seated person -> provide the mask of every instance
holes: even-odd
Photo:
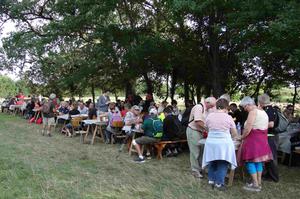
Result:
[[[124,117],[125,117],[127,112],[131,109],[131,105],[127,103],[126,104],[125,103],[122,111],[121,109],[121,116]]]
[[[299,120],[299,118],[293,116],[294,110],[294,106],[291,104],[289,104],[289,106],[288,104],[283,112],[283,114],[289,122],[293,123],[297,123]]]
[[[121,112],[119,110],[116,106],[116,104],[112,102],[109,105],[108,113],[107,114],[109,123],[105,131],[105,136],[106,144],[112,143],[111,142],[111,137],[114,133],[115,134],[120,131],[121,126],[115,126],[116,123],[124,125],[123,124],[123,120],[121,116]],[[102,115],[99,117],[103,116],[105,115]]]
[[[96,119],[97,117],[97,109],[95,107],[94,103],[90,103],[89,105],[88,114],[88,119]]]
[[[58,114],[61,115],[65,115],[69,113],[68,103],[66,102],[61,102],[61,104],[58,110]],[[65,120],[66,119],[59,118],[57,122],[59,124],[64,124]]]
[[[185,139],[186,137],[184,130],[184,129],[177,116],[173,114],[173,110],[171,106],[169,106],[164,109],[165,118],[163,122],[163,135],[162,140],[172,140]]]
[[[179,113],[180,113],[177,105],[177,101],[176,100],[172,100],[171,105],[173,108],[173,114],[175,115],[179,115]]]
[[[165,118],[163,122],[163,135],[162,140],[168,141],[172,141],[182,139],[186,139],[186,137],[185,128],[184,128],[179,120],[177,115],[174,115],[173,108],[172,106],[167,106],[164,110]],[[171,156],[179,154],[177,149],[181,150],[181,149],[178,144],[171,144],[173,145],[169,145],[167,149],[166,147],[166,156]]]
[[[35,107],[35,101],[33,97],[30,102],[26,105],[26,119],[31,118],[34,116],[35,112],[33,110]]]
[[[138,125],[143,122],[143,121],[140,116],[141,110],[140,112],[140,107],[136,105],[135,105],[130,109],[131,110],[127,112],[125,117],[124,120],[125,126],[124,124],[123,130],[127,133],[125,134],[130,134],[130,133],[133,128],[139,129]]]
[[[81,114],[88,114],[88,108],[83,104],[85,103],[81,102],[79,104],[78,110],[80,113]]]
[[[71,110],[69,112],[69,116],[71,120],[71,116],[75,115],[79,115],[80,113],[78,110],[78,105],[75,103],[73,103],[71,107]],[[66,136],[72,137],[72,131],[71,133],[72,125],[71,123],[68,123],[65,128]]]
[[[144,158],[143,153],[140,145],[146,145],[155,143],[159,142],[161,137],[162,137],[163,126],[162,122],[157,116],[157,109],[153,108],[151,108],[149,112],[149,115],[150,117],[144,121],[142,126],[141,128],[144,132],[144,136],[137,138],[132,141],[133,146],[136,148],[138,154],[138,158],[134,160],[141,163],[145,161],[145,156]],[[150,156],[150,154],[149,149],[146,155],[146,156]]]
[[[168,103],[167,101],[162,101],[158,108],[158,115],[159,115],[164,112],[162,111],[167,107]]]

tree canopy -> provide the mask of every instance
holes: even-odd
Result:
[[[173,99],[177,88],[182,88],[185,99],[210,95],[219,96],[226,92],[232,94],[242,91],[253,96],[257,95],[262,87],[266,93],[271,93],[273,87],[280,85],[294,85],[296,90],[299,85],[300,39],[300,2],[295,0],[251,0],[110,0],[3,0],[0,4],[0,19],[2,23],[11,21],[17,24],[17,30],[2,40],[4,49],[0,51],[1,67],[8,69],[19,67],[30,84],[42,84],[48,92],[65,93],[72,95],[82,95],[88,91],[94,92],[95,88],[109,89],[115,92],[125,89],[126,94],[135,94],[136,85],[142,81],[145,85],[145,92],[154,93],[161,93],[163,84],[167,85],[167,91],[164,95]],[[251,93],[246,92],[251,88]]]

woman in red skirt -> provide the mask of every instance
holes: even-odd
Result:
[[[272,159],[272,153],[268,144],[267,131],[268,133],[268,116],[264,110],[260,110],[255,104],[254,100],[248,96],[243,98],[240,104],[249,114],[245,123],[243,132],[241,138],[243,141],[241,151],[241,158],[243,162],[245,162],[246,167],[248,171],[252,178],[252,183],[248,183],[243,187],[245,190],[258,192],[261,191],[261,179],[263,168],[263,163]]]

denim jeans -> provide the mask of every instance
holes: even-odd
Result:
[[[221,160],[217,160],[209,163],[208,170],[208,179],[215,182],[215,184],[220,184],[224,185],[225,177],[227,173],[229,163],[227,161]]]

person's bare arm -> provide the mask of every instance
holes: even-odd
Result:
[[[274,126],[274,121],[270,121],[268,124],[268,128],[273,128]]]
[[[195,121],[195,123],[198,128],[198,129],[205,130],[206,130],[206,128],[204,122],[201,120],[197,121]]]
[[[244,128],[243,133],[241,139],[245,139],[247,137],[251,130],[254,122],[256,118],[256,110],[252,110],[254,111],[250,111],[247,118],[247,122]]]
[[[231,128],[230,131],[232,138],[236,138],[238,136],[237,131],[237,129],[235,128]]]

